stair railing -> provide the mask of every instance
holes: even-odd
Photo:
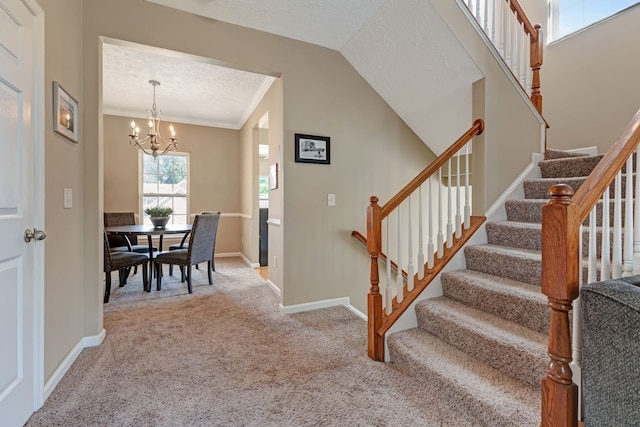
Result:
[[[579,382],[579,375],[572,372],[572,366],[579,371],[581,363],[579,301],[576,301],[573,316],[573,338],[569,322],[569,313],[572,309],[573,301],[578,298],[580,283],[584,280],[591,282],[633,274],[633,262],[640,250],[640,183],[636,174],[635,202],[633,200],[633,154],[636,153],[636,162],[640,160],[640,111],[638,111],[619,138],[608,151],[579,189],[574,193],[571,187],[563,184],[553,186],[549,191],[552,199],[542,209],[542,291],[548,298],[548,304],[551,309],[548,348],[549,361],[547,365],[547,374],[542,380],[542,426],[577,426],[578,416],[578,388],[572,376]],[[589,228],[587,266],[586,271],[582,271],[582,224],[588,219]],[[599,213],[602,219],[600,246],[600,271],[598,275],[596,220]],[[610,215],[610,185],[614,185],[613,219]],[[622,194],[622,182],[624,178],[626,185],[624,200]],[[636,264],[635,275],[639,271]]]
[[[370,291],[368,295],[368,356],[375,360],[384,361],[384,338],[386,333],[464,243],[479,227],[486,218],[471,216],[470,147],[473,137],[483,132],[484,122],[479,119],[460,138],[385,204],[381,207],[376,196],[371,196],[367,214],[367,234],[366,243],[371,262],[370,273]],[[395,259],[397,268],[392,276],[392,262],[386,262],[385,286],[384,293],[380,292],[379,262],[383,254],[383,245],[386,253],[385,260]]]
[[[543,33],[540,24],[533,25],[528,18],[517,0],[458,0],[464,3],[507,65],[525,92],[530,95],[530,99],[538,112],[542,115],[542,100],[540,78],[540,72],[543,62]]]

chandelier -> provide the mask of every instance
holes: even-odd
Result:
[[[133,120],[131,124],[130,144],[143,152],[156,158],[160,155],[165,155],[168,151],[177,149],[177,140],[173,126],[174,125],[170,125],[170,136],[167,142],[160,134],[160,126],[162,111],[157,109],[155,95],[156,86],[160,86],[160,82],[156,80],[148,80],[153,87],[153,103],[151,109],[146,109],[149,116],[149,130],[147,135],[144,139],[139,139],[139,128]]]

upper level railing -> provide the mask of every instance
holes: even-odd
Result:
[[[592,282],[638,273],[640,266],[633,264],[640,253],[640,189],[639,174],[634,174],[636,164],[640,161],[640,110],[630,122],[619,138],[600,161],[586,180],[574,194],[572,188],[566,185],[557,185],[550,188],[551,201],[542,209],[542,291],[547,296],[551,310],[548,352],[550,359],[547,365],[547,375],[542,381],[542,426],[576,426],[578,414],[578,389],[572,377],[572,368],[580,370],[581,355],[579,343],[580,317],[574,309],[573,315],[574,327],[570,328],[569,317],[573,302],[579,295],[579,286],[582,281]],[[588,218],[588,228],[586,245],[581,244],[582,228]],[[584,245],[588,254],[586,264],[581,253]],[[612,184],[614,189],[613,204],[610,199],[610,188]],[[572,353],[572,328],[574,332]],[[575,309],[580,310],[577,302]]]
[[[533,25],[528,18],[517,0],[458,0],[463,2],[474,17],[524,90],[528,94],[537,111],[542,115],[542,99],[540,81],[540,72],[543,62],[543,32],[539,24]]]
[[[473,136],[483,133],[484,125],[483,120],[476,120],[471,128],[466,132],[449,148],[384,205],[378,205],[378,198],[373,196],[367,211],[367,237],[366,242],[371,261],[370,279],[371,287],[368,296],[368,355],[375,360],[384,361],[384,338],[385,334],[482,222],[485,217],[471,217],[470,147]],[[392,269],[392,262],[386,262],[385,286],[384,293],[380,292],[379,260],[382,256],[383,248],[386,253],[385,259],[395,260],[398,269]]]

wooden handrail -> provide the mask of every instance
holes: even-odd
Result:
[[[579,222],[583,222],[604,192],[613,181],[618,171],[622,169],[627,159],[634,151],[640,140],[640,111],[638,111],[629,123],[618,139],[611,147],[603,158],[597,165],[584,183],[575,193],[572,199],[573,203],[579,206],[580,211]]]
[[[522,23],[524,23],[525,28],[528,34],[537,39],[537,32],[534,26],[530,21],[526,15],[522,7],[517,0],[510,0],[510,4],[511,10],[515,13],[518,20]]]
[[[437,158],[394,196],[380,209],[381,220],[385,218],[405,200],[412,193],[452,157],[457,152],[476,135],[480,135],[484,129],[484,123],[482,119],[477,119],[471,128],[467,131],[443,153]]]
[[[572,344],[569,312],[573,309],[573,301],[579,296],[580,256],[580,227],[603,194],[613,181],[640,143],[640,111],[638,111],[621,135],[594,169],[585,182],[574,194],[572,188],[565,184],[555,185],[548,191],[552,198],[542,209],[542,292],[548,297],[548,304],[551,309],[548,345],[549,361],[547,365],[547,374],[542,380],[541,386],[542,396],[542,413],[541,426],[577,426],[578,390],[573,380],[570,364],[572,360]]]

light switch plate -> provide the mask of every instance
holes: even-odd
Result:
[[[335,206],[336,201],[335,196],[335,194],[330,194],[332,193],[328,194],[327,200],[328,206]]]
[[[72,189],[68,188],[64,188],[63,194],[64,206],[65,209],[69,209],[72,208]]]

